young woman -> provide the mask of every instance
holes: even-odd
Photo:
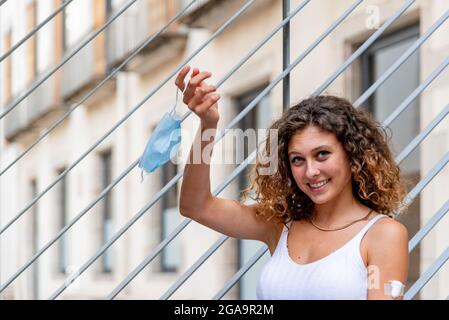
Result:
[[[406,283],[408,270],[408,234],[406,228],[394,219],[393,212],[405,209],[401,206],[406,190],[400,179],[400,171],[393,159],[384,129],[366,113],[360,109],[356,109],[347,100],[333,96],[316,96],[305,100],[287,110],[270,128],[278,131],[277,145],[278,167],[276,173],[269,175],[259,174],[263,164],[256,163],[253,173],[254,177],[251,187],[244,191],[255,190],[256,205],[247,206],[237,201],[213,197],[210,188],[210,169],[207,160],[197,163],[187,162],[180,194],[180,210],[181,214],[230,237],[259,240],[268,246],[271,256],[263,270],[258,284],[257,293],[259,299],[386,299],[403,298],[392,293],[390,280],[400,284]],[[219,119],[218,104],[219,97],[215,87],[205,82],[212,74],[194,69],[188,82],[185,78],[191,69],[187,66],[178,74],[175,84],[184,91],[183,102],[202,120],[196,139],[201,139],[201,133],[209,129],[216,130]],[[201,155],[211,141],[201,141]],[[270,140],[268,136],[265,153],[269,153]],[[192,146],[189,161],[194,158]]]

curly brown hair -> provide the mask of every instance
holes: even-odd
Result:
[[[275,218],[278,222],[286,223],[291,220],[309,219],[312,214],[314,205],[312,200],[304,193],[300,189],[293,178],[288,157],[288,144],[293,135],[310,126],[315,126],[325,131],[334,133],[348,155],[352,176],[352,187],[354,197],[362,204],[382,214],[395,218],[394,211],[398,210],[402,211],[406,208],[402,201],[406,194],[406,185],[401,179],[399,166],[395,163],[389,144],[391,138],[381,124],[374,120],[370,114],[362,109],[357,109],[346,99],[330,95],[321,95],[308,98],[293,106],[271,125],[270,129],[275,129],[278,133],[277,145],[278,167],[276,172],[271,175],[259,175],[260,169],[268,165],[258,160],[250,173],[251,185],[243,191],[243,200],[249,196],[257,202],[257,215],[268,220]],[[264,151],[264,157],[270,157],[270,137],[268,134]],[[251,196],[250,191],[255,192]]]

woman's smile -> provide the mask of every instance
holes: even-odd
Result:
[[[332,179],[324,179],[326,180],[321,180],[320,182],[312,184],[307,183],[309,190],[315,193],[320,193],[326,188],[328,184],[331,180]]]

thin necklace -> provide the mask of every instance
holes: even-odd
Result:
[[[316,225],[313,221],[312,218],[308,219],[314,227],[315,227],[320,230],[325,231],[336,231],[344,229],[348,227],[357,222],[362,221],[368,218],[368,217],[373,210],[372,208],[365,217],[358,219],[350,223],[339,228],[333,229],[324,228]]]

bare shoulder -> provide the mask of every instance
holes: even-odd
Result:
[[[371,251],[382,250],[394,243],[395,246],[408,244],[408,231],[406,227],[400,222],[390,217],[384,217],[373,223],[375,224],[371,227],[366,236],[367,237],[368,249]]]
[[[384,237],[391,240],[396,239],[396,240],[404,238],[407,239],[408,237],[408,231],[406,227],[400,222],[390,217],[386,216],[387,217],[382,218],[375,223],[372,227],[370,231],[371,235],[376,237]]]

